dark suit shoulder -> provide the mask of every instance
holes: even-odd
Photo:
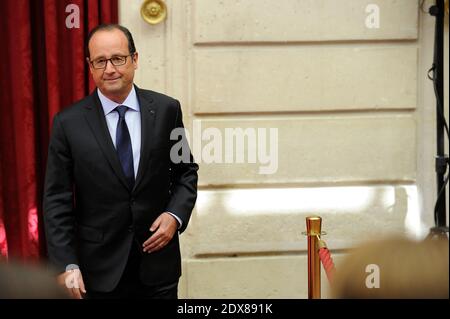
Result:
[[[60,111],[57,114],[58,118],[62,121],[75,119],[80,117],[83,116],[83,110],[87,107],[94,108],[96,105],[94,101],[93,95],[90,95],[70,105],[65,107]]]
[[[154,102],[158,105],[161,106],[177,108],[179,104],[178,100],[165,94],[150,90],[143,89],[137,88],[137,92],[140,98],[143,98]]]

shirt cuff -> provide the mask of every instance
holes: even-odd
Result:
[[[79,266],[76,264],[70,264],[66,266],[66,272],[73,271],[75,269],[79,269]]]
[[[178,224],[178,228],[179,230],[182,226],[182,222],[180,218],[174,214],[170,212],[167,212],[171,215],[177,220]]]

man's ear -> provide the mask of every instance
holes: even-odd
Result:
[[[87,57],[86,56],[86,61],[89,67],[90,72],[93,73],[93,68],[89,58]]]
[[[138,67],[138,52],[135,52],[132,58],[133,60],[134,68],[137,69]]]

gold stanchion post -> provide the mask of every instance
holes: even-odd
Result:
[[[307,233],[308,249],[308,299],[321,299],[321,273],[319,253],[318,254],[319,237],[321,234],[321,217],[317,216],[311,216],[306,218]]]

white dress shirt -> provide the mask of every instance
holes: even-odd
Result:
[[[111,100],[102,94],[98,88],[97,91],[106,119],[108,129],[115,148],[116,146],[116,132],[119,115],[115,108],[120,105],[126,106],[129,108],[125,114],[125,119],[130,135],[132,147],[134,172],[136,180],[140,160],[141,140],[141,120],[140,107],[134,86],[123,103],[120,104]],[[179,223],[179,229],[182,225],[182,222],[180,218],[173,213],[169,212]]]
[[[97,89],[98,95],[104,111],[109,132],[115,148],[116,146],[116,131],[119,118],[119,114],[115,110],[117,106],[121,105],[127,106],[128,110],[125,114],[125,121],[127,125],[131,139],[133,158],[134,174],[136,179],[138,171],[140,157],[141,139],[141,129],[140,108],[136,93],[134,86],[122,105],[120,104],[111,100],[102,94],[100,90]]]

